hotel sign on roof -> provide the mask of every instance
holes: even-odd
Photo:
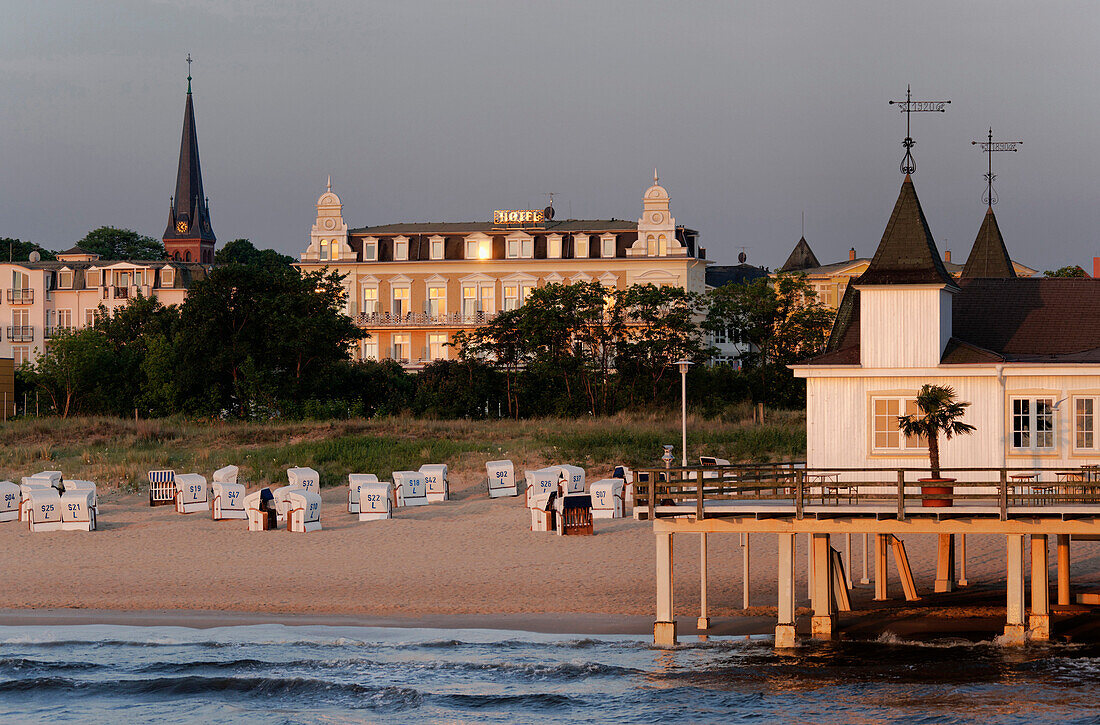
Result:
[[[538,209],[530,209],[526,210],[494,210],[494,225],[500,226],[519,225],[540,224],[545,221],[545,215],[544,210]]]

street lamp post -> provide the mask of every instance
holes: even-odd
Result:
[[[682,386],[682,466],[687,467],[686,428],[686,378],[688,370],[693,363],[690,360],[682,359],[676,362],[681,374]]]

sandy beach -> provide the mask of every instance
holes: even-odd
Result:
[[[68,617],[67,622],[143,621],[153,624],[184,619],[197,626],[266,621],[354,624],[513,628],[540,631],[651,632],[654,603],[654,541],[649,523],[629,518],[597,521],[594,537],[566,537],[530,532],[522,497],[489,500],[475,475],[452,481],[452,501],[399,510],[392,521],[362,522],[346,513],[344,488],[324,489],[321,533],[248,532],[243,521],[212,521],[207,514],[178,515],[170,506],[149,508],[146,495],[106,491],[100,496],[100,531],[31,534],[20,522],[0,524],[5,586],[0,591],[0,624]],[[906,542],[922,602],[906,605],[891,564],[891,603],[871,603],[871,586],[861,584],[863,554],[860,536],[852,541],[853,599],[860,616],[902,620],[916,616],[958,619],[1002,617],[1005,545],[1002,537],[972,536],[967,540],[968,589],[953,595],[932,595],[934,536],[911,536]],[[758,534],[750,537],[750,609],[742,610],[742,552],[737,535],[709,537],[710,615],[736,619],[716,622],[716,633],[771,632],[776,598],[776,544],[773,536]],[[676,613],[692,623],[698,612],[698,541],[690,535],[676,540]],[[1100,547],[1085,541],[1074,546],[1073,574],[1075,587],[1095,586],[1100,579]],[[805,582],[805,543],[800,539],[796,558],[799,580]],[[796,593],[799,607],[808,605],[804,583]],[[837,537],[833,545],[845,550],[845,537]]]

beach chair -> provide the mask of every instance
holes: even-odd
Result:
[[[563,495],[578,493],[583,493],[585,490],[585,472],[581,467],[570,465],[561,465],[556,467],[561,471],[561,491]]]
[[[174,504],[176,492],[173,470],[152,470],[148,472],[150,504],[151,507],[161,505]]]
[[[526,507],[533,508],[545,503],[545,494],[556,490],[560,476],[560,470],[556,467],[525,471],[525,485]]]
[[[269,490],[275,502],[278,526],[285,525],[287,515],[291,507],[290,495],[295,492],[304,490],[290,485],[271,489]]]
[[[500,460],[486,462],[488,496],[493,498],[518,495],[513,463],[509,460]]]
[[[24,483],[29,480],[46,482],[50,486],[56,489],[60,492],[63,488],[63,476],[61,471],[54,471],[41,471],[30,476],[22,479]]]
[[[612,478],[619,478],[623,480],[625,484],[624,493],[624,507],[628,505],[632,507],[634,504],[634,476],[633,471],[624,465],[620,465],[613,468]]]
[[[189,474],[180,474],[175,476],[176,492],[176,512],[182,514],[186,514],[209,510],[209,502],[206,478],[199,474],[191,473]]]
[[[29,495],[28,520],[30,531],[35,532],[57,531],[63,528],[61,497],[56,489],[50,486],[30,488]]]
[[[96,508],[96,514],[98,511],[98,491],[95,483],[91,481],[74,479],[64,481],[64,494],[72,492],[90,492],[93,494],[92,501],[92,506]]]
[[[31,493],[36,490],[53,491],[59,494],[61,493],[46,480],[32,477],[25,477],[21,478],[20,493],[19,521],[30,521]]]
[[[245,496],[244,503],[248,524],[248,531],[262,531],[275,529],[278,525],[278,518],[270,516],[270,512],[266,507],[266,502],[275,499],[270,488],[264,488]]]
[[[287,530],[292,532],[305,533],[321,530],[320,516],[321,512],[321,496],[317,493],[300,488],[292,491],[287,495],[290,507],[287,513]]]
[[[295,488],[299,488],[319,494],[320,493],[319,474],[313,468],[299,467],[293,467],[287,470],[288,481],[290,486]]]
[[[624,493],[625,483],[622,479],[611,478],[609,479],[602,479],[591,484],[590,489],[592,500],[592,515],[594,519],[611,519],[623,517],[625,508]]]
[[[246,495],[246,487],[242,484],[234,482],[215,481],[211,486],[212,491],[211,510],[213,520],[237,520],[247,518],[245,501]]]
[[[377,483],[379,478],[374,474],[348,474],[348,514],[360,514],[360,498],[359,485],[362,483]]]
[[[96,495],[94,484],[90,490],[86,488],[69,488],[67,483],[67,490],[60,498],[62,524],[60,528],[64,530],[73,530],[94,531],[96,527]]]
[[[0,481],[0,522],[16,521],[20,518],[21,491],[19,486],[10,481]]]
[[[546,532],[555,530],[555,503],[557,496],[556,487],[535,496],[528,506],[531,519],[531,532]]]
[[[212,483],[230,483],[234,484],[238,483],[239,473],[239,467],[235,465],[228,465],[214,471],[211,479]]]
[[[357,510],[359,521],[365,521],[380,520],[392,518],[392,513],[394,506],[394,492],[392,484],[387,481],[378,481],[376,477],[371,474],[350,474],[349,478],[363,478],[354,484],[357,491]],[[369,476],[370,480],[364,480]]]
[[[430,502],[446,501],[449,497],[448,469],[446,464],[425,464],[420,467],[419,471],[424,477],[427,499]]]
[[[576,493],[557,497],[555,504],[557,516],[556,527],[558,535],[593,535],[592,496],[586,493]]]
[[[394,487],[397,494],[397,506],[411,506],[426,505],[428,502],[424,476],[419,471],[393,471],[393,478]]]

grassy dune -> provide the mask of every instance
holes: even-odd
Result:
[[[13,420],[0,425],[0,478],[15,480],[42,469],[60,469],[67,477],[92,479],[102,486],[132,490],[144,488],[147,470],[165,468],[208,475],[215,469],[230,463],[241,466],[243,479],[252,483],[285,481],[285,468],[295,465],[312,467],[320,472],[322,485],[341,485],[349,472],[371,472],[387,478],[393,470],[414,469],[427,462],[446,462],[454,476],[478,476],[487,460],[510,458],[519,470],[557,462],[605,469],[623,462],[633,467],[658,464],[661,443],[680,443],[679,416],[625,415],[606,418],[470,421],[441,421],[400,417],[368,420],[249,423],[99,418]],[[692,456],[715,455],[733,460],[791,460],[804,456],[805,424],[803,412],[774,411],[768,424],[759,426],[737,415],[723,419],[688,418],[688,448]]]

